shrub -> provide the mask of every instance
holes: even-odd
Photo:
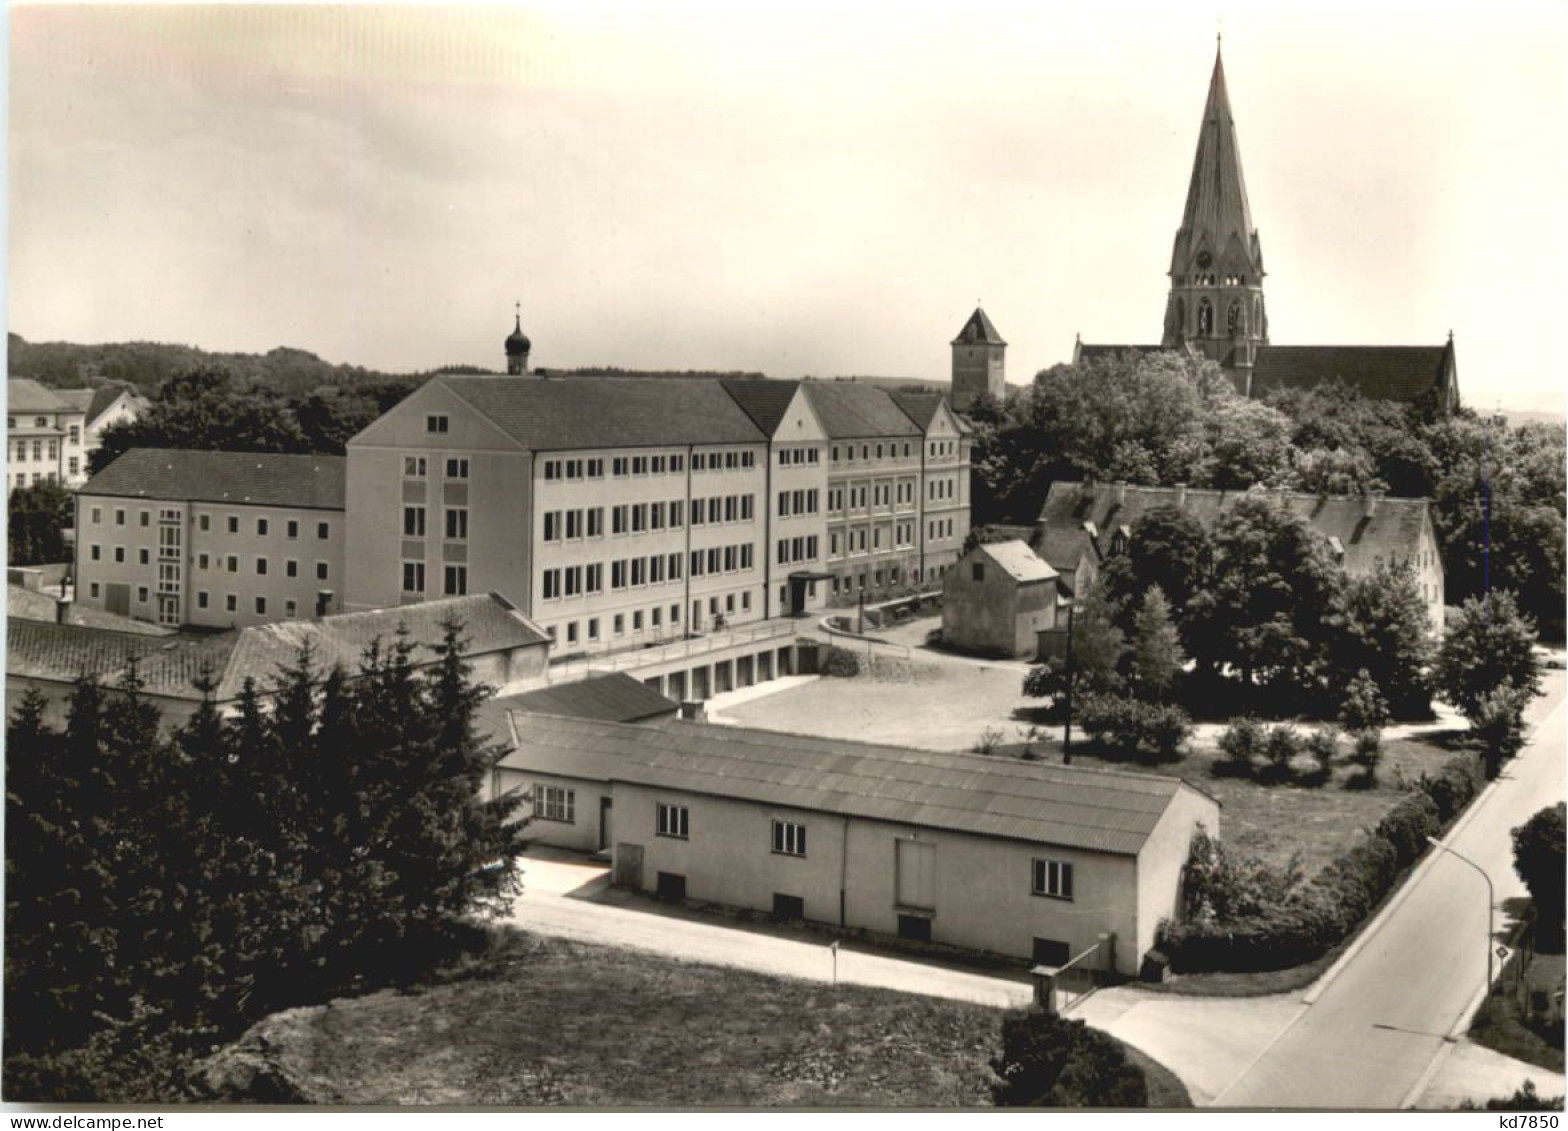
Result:
[[[1325,921],[1332,929],[1327,946],[1349,934],[1388,892],[1399,870],[1398,854],[1393,844],[1373,834],[1361,841],[1323,868],[1307,887],[1308,897],[1319,909]]]
[[[1263,751],[1265,737],[1264,727],[1255,719],[1244,717],[1234,721],[1221,735],[1217,743],[1226,761],[1235,767],[1250,769],[1255,757]]]
[[[1002,1023],[1002,1051],[991,1063],[998,1079],[992,1086],[993,1100],[999,1106],[1096,1107],[1147,1107],[1147,1083],[1143,1071],[1128,1060],[1121,1043],[1079,1021],[1037,1012],[1007,1016]]]
[[[1004,736],[999,729],[987,726],[981,733],[971,748],[971,752],[984,755],[993,755]]]
[[[1469,1100],[1464,1101],[1457,1110],[1466,1111],[1563,1111],[1563,1096],[1543,1097],[1538,1094],[1533,1080],[1527,1080],[1511,1096],[1491,1099],[1487,1100],[1483,1106]]]
[[[1418,791],[1406,796],[1386,814],[1375,830],[1375,835],[1387,841],[1395,848],[1399,866],[1410,864],[1427,849],[1426,837],[1436,835],[1442,830],[1436,805],[1428,794]]]
[[[860,674],[860,661],[855,653],[845,648],[834,646],[829,648],[823,667],[824,675],[842,678],[852,678]]]
[[[1340,718],[1348,730],[1355,732],[1377,729],[1387,724],[1390,716],[1388,706],[1376,683],[1365,669],[1361,669],[1358,674],[1347,686],[1341,707]]]
[[[1437,809],[1439,820],[1445,826],[1466,806],[1479,790],[1481,782],[1481,774],[1476,758],[1461,754],[1447,761],[1433,778],[1423,775],[1418,784],[1432,799]]]
[[[1112,745],[1132,753],[1149,755],[1160,760],[1173,760],[1180,757],[1181,749],[1191,734],[1191,719],[1178,706],[1145,702],[1129,696],[1094,694],[1085,697],[1080,714],[1081,726],[1095,741]]]
[[[1334,762],[1338,754],[1338,734],[1332,726],[1323,726],[1313,731],[1306,740],[1306,749],[1316,763],[1321,774],[1326,778],[1331,774]]]
[[[1383,754],[1380,730],[1364,730],[1355,735],[1353,756],[1357,763],[1364,767],[1366,777],[1370,780],[1374,780]]]
[[[1281,775],[1288,774],[1291,763],[1302,750],[1301,738],[1294,728],[1288,724],[1278,724],[1269,729],[1264,745],[1264,752],[1271,767]]]

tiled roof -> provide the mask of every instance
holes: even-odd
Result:
[[[629,723],[677,713],[679,705],[626,673],[616,672],[491,700],[494,707],[509,711],[553,715],[608,722]]]
[[[533,377],[436,377],[440,382],[531,451],[696,444],[758,443],[768,439],[718,380],[689,378],[549,378]]]
[[[175,634],[172,629],[78,604],[73,602],[68,609],[68,624],[114,630],[140,635],[165,637]],[[54,622],[57,615],[57,598],[53,594],[8,584],[5,615],[10,620],[20,620]]]
[[[954,345],[971,344],[983,344],[1006,345],[983,310],[978,306],[960,331],[958,337],[950,344]]]
[[[1048,563],[1042,559],[1022,540],[1011,540],[984,544],[978,548],[1017,581],[1027,582],[1048,580],[1057,577],[1057,571]]]
[[[799,381],[752,378],[722,378],[720,383],[747,415],[765,435],[771,438],[782,421],[799,386]]]
[[[402,625],[417,646],[412,659],[418,665],[435,663],[445,620],[452,616],[462,622],[466,657],[547,642],[546,634],[496,594],[478,594],[383,610],[329,616],[317,621],[287,621],[213,634],[185,633],[159,638],[73,625],[17,620],[8,624],[7,672],[15,676],[69,683],[85,672],[112,686],[119,682],[134,657],[149,693],[180,699],[200,699],[193,683],[205,670],[215,682],[214,698],[223,703],[238,697],[247,676],[268,689],[282,669],[295,663],[302,645],[310,643],[315,664],[322,672],[340,664],[349,674],[357,671],[366,648],[377,638],[390,645]]]
[[[895,402],[889,392],[873,385],[851,381],[809,381],[802,382],[812,406],[830,439],[849,439],[920,436],[924,434]]]
[[[26,378],[10,378],[8,382],[7,405],[9,413],[71,411],[73,406],[59,396],[55,390],[49,389],[35,380]]]
[[[542,715],[513,714],[517,746],[499,762],[502,767],[593,780],[625,782],[816,811],[1125,855],[1136,855],[1179,790],[1186,785],[1177,779],[963,754],[948,754],[717,725],[667,720],[655,728]]]
[[[1370,398],[1410,403],[1446,381],[1453,366],[1452,343],[1435,346],[1290,346],[1261,344],[1257,347],[1252,372],[1252,395],[1257,398],[1281,388],[1309,388],[1338,379]],[[1160,353],[1165,347],[1149,345],[1082,344],[1078,347],[1078,359],[1086,361],[1106,358],[1127,351],[1142,354]]]
[[[1180,508],[1211,532],[1237,501],[1250,497],[1280,500],[1327,538],[1338,538],[1343,549],[1345,570],[1357,574],[1370,572],[1376,560],[1403,561],[1419,551],[1428,509],[1427,499],[1377,497],[1372,515],[1366,514],[1371,500],[1358,496],[1327,496],[1295,492],[1265,491],[1226,491],[1188,488]],[[1131,527],[1144,513],[1162,505],[1176,505],[1177,489],[1108,485],[1089,487],[1074,482],[1054,482],[1039,519],[1040,540],[1037,552],[1059,571],[1073,571],[1085,551],[1107,554],[1114,531],[1121,526]],[[1084,524],[1092,523],[1099,537],[1091,537]]]
[[[305,455],[159,449],[133,449],[121,455],[80,489],[82,494],[339,510],[344,508],[345,456]]]
[[[936,393],[920,393],[901,391],[894,391],[889,394],[895,403],[922,432],[926,431],[937,414],[945,399],[943,395]]]
[[[1308,388],[1338,379],[1370,398],[1407,402],[1415,400],[1443,382],[1451,346],[1271,346],[1260,346],[1253,370],[1253,392],[1256,397],[1281,388]]]
[[[137,400],[134,391],[122,385],[106,384],[91,388],[60,390],[54,390],[58,396],[74,407],[84,412],[86,425],[90,426],[111,406],[123,395],[128,393]]]

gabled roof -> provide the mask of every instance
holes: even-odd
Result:
[[[895,403],[923,433],[929,429],[946,398],[940,393],[920,393],[904,391],[894,391],[889,394]]]
[[[898,405],[887,391],[873,385],[850,381],[820,381],[806,380],[802,385],[829,439],[850,439],[924,436],[922,431]]]
[[[55,390],[57,395],[73,407],[85,413],[85,425],[90,426],[122,396],[129,395],[134,400],[140,400],[132,389],[124,386],[111,384],[89,388],[62,390]]]
[[[35,380],[26,378],[10,378],[8,382],[7,407],[9,413],[43,412],[49,413],[75,410],[73,405],[60,397],[56,391],[46,387]]]
[[[950,345],[990,344],[1003,346],[1007,344],[1001,337],[981,307],[977,307]]]
[[[708,445],[764,442],[767,438],[718,380],[687,378],[638,378],[442,377],[437,380],[530,451],[677,445]]]
[[[1428,521],[1428,501],[1424,498],[1329,496],[1283,491],[1228,491],[1189,488],[1180,509],[1197,520],[1205,530],[1212,531],[1224,514],[1242,499],[1259,497],[1283,503],[1327,538],[1338,538],[1344,550],[1343,566],[1351,573],[1369,573],[1377,560],[1404,561],[1422,549],[1422,533]],[[1117,528],[1131,526],[1144,514],[1160,506],[1175,506],[1178,489],[1111,485],[1088,486],[1073,482],[1054,482],[1039,519],[1040,537],[1037,552],[1059,571],[1073,571],[1085,552],[1104,558]],[[1095,527],[1096,536],[1084,528],[1086,523]]]
[[[214,698],[221,703],[237,698],[248,676],[264,690],[271,688],[281,670],[296,663],[301,646],[310,643],[315,667],[324,672],[337,665],[353,675],[371,641],[393,644],[401,625],[416,646],[412,659],[417,666],[435,663],[447,618],[462,621],[465,657],[548,643],[546,634],[497,594],[478,594],[395,608],[254,626],[215,634],[182,633],[161,638],[95,628],[20,620],[8,623],[7,673],[16,676],[69,684],[86,673],[108,686],[117,686],[134,658],[149,694],[195,701],[202,697],[193,684],[205,671],[215,683]]]
[[[513,713],[517,747],[500,761],[500,767],[591,780],[622,782],[836,814],[1125,855],[1136,855],[1178,792],[1189,787],[1178,779],[964,754],[948,754],[744,728],[675,721],[651,727]]]
[[[995,543],[984,543],[977,547],[977,551],[986,555],[999,567],[1020,583],[1049,580],[1059,576],[1049,563],[1037,556],[1027,543],[1021,540],[1009,540]]]
[[[672,715],[679,711],[679,705],[626,673],[616,672],[491,700],[490,705],[498,710],[561,716],[607,722],[632,723]]]
[[[280,454],[162,449],[130,449],[89,480],[81,489],[82,494],[178,501],[212,502],[334,510],[344,508],[346,458],[341,456]]]
[[[773,437],[788,410],[800,383],[793,380],[773,380],[762,378],[722,378],[719,382],[758,428],[769,438]]]

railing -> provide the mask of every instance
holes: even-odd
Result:
[[[793,622],[774,621],[747,628],[730,629],[715,633],[671,641],[665,644],[617,652],[566,658],[550,662],[550,676],[552,681],[617,671],[635,670],[660,664],[709,654],[733,647],[798,635],[799,626]]]

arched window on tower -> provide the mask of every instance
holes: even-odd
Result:
[[[1233,301],[1228,308],[1227,319],[1227,332],[1234,337],[1242,327],[1242,311],[1240,303]]]
[[[1200,301],[1197,312],[1197,331],[1200,336],[1206,336],[1211,334],[1213,329],[1213,309],[1209,300],[1205,298]]]

